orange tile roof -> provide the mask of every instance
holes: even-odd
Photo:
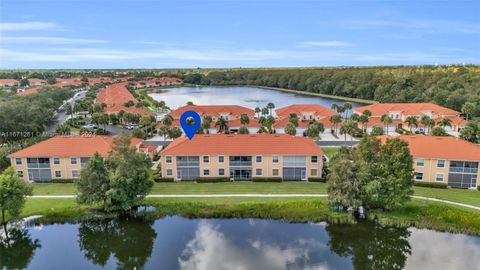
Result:
[[[360,114],[364,111],[368,110],[372,112],[372,116],[379,116],[387,113],[391,111],[397,111],[401,112],[406,115],[419,115],[423,114],[422,111],[430,111],[444,115],[459,115],[460,113],[454,110],[446,108],[436,104],[430,103],[378,103],[369,105],[356,108],[354,111]]]
[[[106,107],[104,110],[104,112],[109,113],[117,113],[121,111],[123,111],[131,114],[148,115],[155,116],[155,114],[151,112],[145,110],[141,108],[138,108],[134,106],[130,107],[128,107],[121,105],[114,105],[110,107]]]
[[[282,134],[264,134],[228,135],[224,134],[204,135],[197,134],[191,141],[185,137],[179,138],[175,140],[162,151],[162,155],[215,155],[219,154],[230,155],[244,155],[267,154],[294,155],[323,155],[322,151],[311,139],[304,137],[299,137]]]
[[[40,79],[36,78],[31,78],[27,80],[31,83],[46,83],[45,80]]]
[[[173,118],[179,118],[185,111],[192,110],[196,112],[201,116],[220,116],[221,113],[228,113],[232,115],[237,117],[242,114],[246,114],[253,118],[254,114],[254,110],[242,106],[236,105],[187,105],[174,110],[169,113]]]
[[[369,120],[367,124],[365,124],[369,127],[377,126],[381,127],[385,126],[383,122],[381,121],[381,117],[369,117]],[[402,124],[402,120],[400,119],[392,119],[392,123],[388,125],[390,126],[389,127],[395,126],[399,124]],[[362,126],[362,123],[357,124],[360,126]]]
[[[277,119],[275,119],[275,123],[274,123],[273,127],[278,128],[283,128],[288,124],[289,120],[288,116],[287,118]],[[325,128],[329,128],[333,127],[333,125],[330,121],[330,117],[326,117],[328,118],[324,118],[315,121],[322,123]],[[311,121],[312,120],[303,120],[299,119],[298,123],[298,127],[303,128],[307,128],[309,125]],[[341,124],[336,125],[339,127],[340,125]]]
[[[469,122],[464,119],[460,117],[445,117],[451,119],[452,121],[452,125],[455,125],[460,127],[467,126],[465,125]],[[438,119],[437,124],[441,122],[443,118],[439,118],[441,119]]]
[[[138,103],[138,101],[127,89],[125,83],[116,83],[118,84],[113,84],[106,87],[99,92],[96,99],[96,103],[105,103],[109,107],[116,105],[122,105],[126,103],[131,100],[135,103]]]
[[[27,95],[32,94],[38,93],[42,88],[43,87],[33,87],[31,88],[25,89],[25,90],[18,93],[18,95],[23,96]]]
[[[422,158],[424,158],[458,160],[469,161],[480,161],[480,147],[467,141],[453,137],[441,137],[421,135],[405,135],[394,137],[389,137],[385,136],[378,136],[384,144],[388,138],[399,138],[407,142],[412,156]]]
[[[90,136],[80,135],[73,135],[71,136],[56,136],[16,152],[9,155],[9,157],[85,157],[91,157],[96,151],[103,156],[108,155],[114,137],[108,136],[104,136],[94,135]],[[132,138],[131,143],[132,147],[137,145],[143,141],[143,140],[136,138]]]
[[[284,117],[288,117],[291,113],[295,113],[298,117],[299,116],[303,113],[308,112],[313,112],[316,116],[323,117],[330,117],[330,116],[338,114],[338,113],[330,109],[318,104],[295,104],[293,105],[287,106],[280,108],[275,111],[278,117],[279,116]]]
[[[0,79],[0,84],[3,85],[10,84],[19,85],[19,82],[17,80],[13,79]]]

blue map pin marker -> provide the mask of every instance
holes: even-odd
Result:
[[[184,132],[190,140],[192,139],[200,126],[201,119],[200,118],[199,114],[194,111],[189,110],[183,113],[180,118],[180,123]],[[194,122],[192,125],[188,125],[187,120],[189,117],[193,118]]]

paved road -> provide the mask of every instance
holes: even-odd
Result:
[[[147,195],[148,198],[214,198],[237,197],[245,197],[268,198],[275,198],[298,197],[303,197],[324,198],[328,196],[327,194],[153,194],[151,195]],[[480,207],[461,203],[445,200],[420,196],[410,196],[415,199],[432,201],[444,203],[468,208],[480,211]],[[62,199],[69,198],[76,198],[76,195],[34,195],[29,198],[58,198]]]
[[[327,141],[319,140],[321,141],[316,141],[316,144],[320,146],[333,146],[337,147],[344,146],[353,146],[359,143],[358,141]]]
[[[59,108],[55,116],[56,118],[56,122],[47,128],[47,133],[51,134],[55,133],[58,126],[58,125],[62,124],[68,119],[68,115],[66,114],[65,107],[68,103],[72,106],[74,106],[76,101],[84,97],[87,91],[78,91],[72,98],[68,100]]]

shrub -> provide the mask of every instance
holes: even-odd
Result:
[[[196,182],[199,183],[211,183],[226,182],[230,182],[230,179],[227,177],[197,177]]]
[[[157,183],[170,182],[174,182],[174,178],[162,177],[157,177],[153,179],[155,180],[154,181]]]
[[[477,186],[477,190],[480,191],[480,186]]]
[[[414,184],[416,186],[423,187],[434,188],[445,189],[447,188],[447,184],[443,183],[427,182],[419,182],[415,181]]]
[[[252,177],[252,182],[282,182],[282,178],[280,177],[254,177],[253,179]]]
[[[75,179],[51,179],[51,181],[49,182],[39,182],[42,183],[74,183],[75,181]]]
[[[317,182],[326,183],[326,178],[324,177],[309,177],[308,180],[308,182]]]

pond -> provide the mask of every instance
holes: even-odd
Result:
[[[149,95],[157,101],[165,101],[168,106],[173,109],[186,105],[187,101],[191,101],[197,105],[240,105],[250,108],[261,107],[265,107],[267,103],[272,102],[278,108],[289,105],[296,104],[320,104],[328,108],[334,103],[342,105],[345,101],[324,98],[316,96],[306,95],[302,95],[257,87],[239,86],[230,86],[226,87],[185,87],[162,89],[156,91],[158,92]],[[363,104],[351,102],[353,108],[364,105]]]
[[[480,237],[408,228],[381,227],[372,223],[363,222],[355,225],[330,225],[325,223],[307,224],[299,224],[268,220],[252,219],[188,219],[174,216],[159,219],[155,221],[129,220],[92,221],[73,224],[61,224],[29,226],[21,230],[11,230],[7,245],[3,239],[0,246],[0,269],[149,269],[198,269],[202,270],[231,269],[421,269],[480,269]]]

